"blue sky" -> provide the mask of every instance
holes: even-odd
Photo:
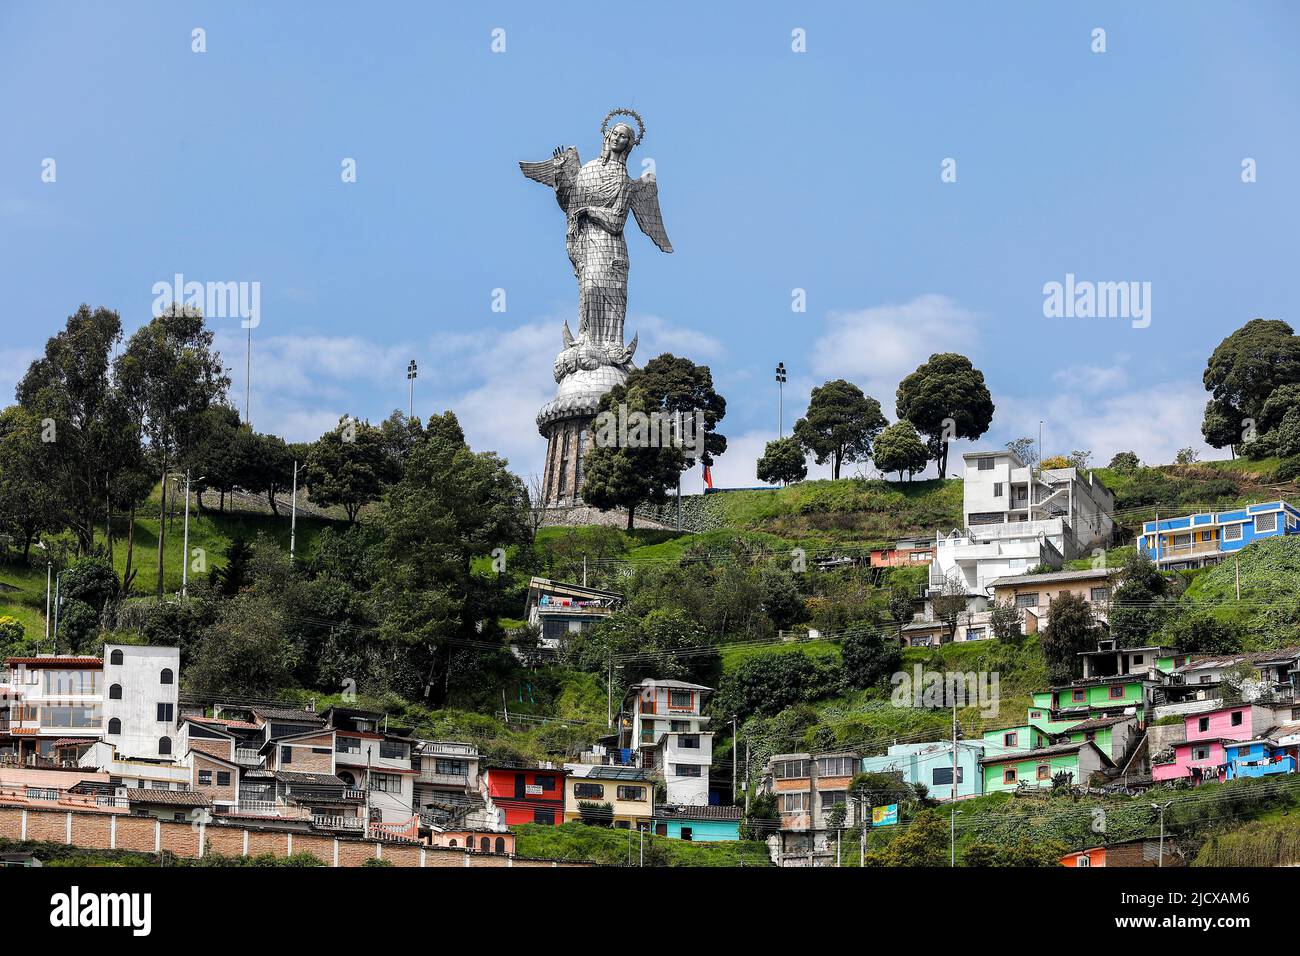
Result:
[[[156,281],[260,281],[262,317],[253,344],[253,425],[295,439],[313,438],[347,412],[376,420],[407,401],[406,362],[418,359],[417,412],[456,410],[476,448],[496,448],[523,474],[539,468],[544,446],[531,419],[550,394],[561,320],[577,310],[559,211],[544,188],[521,177],[515,161],[544,159],[558,143],[595,156],[604,112],[625,105],[643,113],[649,132],[632,160],[654,159],[673,256],[664,255],[629,224],[632,266],[628,333],[641,332],[640,360],[667,349],[709,364],[730,406],[722,429],[733,443],[715,471],[721,485],[753,485],[753,460],[776,431],[775,362],[787,364],[786,431],[818,382],[845,376],[879,399],[892,419],[897,381],[935,350],[963,351],[984,371],[998,408],[984,446],[1043,430],[1046,454],[1088,448],[1102,464],[1121,448],[1158,462],[1199,439],[1204,359],[1223,336],[1254,316],[1300,320],[1294,229],[1300,207],[1300,61],[1294,55],[1300,9],[1289,3],[572,4],[51,4],[0,5],[0,283],[4,304],[0,389],[6,395],[45,340],[82,301],[119,309],[129,330],[148,320]],[[1082,280],[1151,282],[1151,323],[1043,316],[1043,286],[1070,273]],[[213,321],[242,406],[244,332],[228,318]],[[343,159],[357,160],[357,183],[341,182]],[[207,53],[191,52],[193,28],[206,30]],[[957,182],[940,182],[944,159],[956,159]],[[1242,183],[1241,162],[1256,160],[1258,181]],[[807,312],[791,312],[794,288],[806,290]],[[1106,29],[1106,53],[1091,52],[1095,27]],[[807,53],[791,51],[794,29],[806,30]],[[493,28],[505,30],[506,52],[491,52]],[[57,181],[41,182],[44,159],[56,160]],[[506,290],[506,312],[492,312],[493,289]]]

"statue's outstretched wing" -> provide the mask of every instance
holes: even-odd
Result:
[[[581,165],[576,147],[569,147],[557,156],[538,163],[519,162],[520,169],[526,177],[545,185],[554,187],[558,181],[569,180],[575,176]]]
[[[663,223],[659,204],[656,179],[652,173],[646,173],[631,183],[629,202],[639,227],[662,251],[670,254],[673,250]]]

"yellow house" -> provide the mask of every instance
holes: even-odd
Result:
[[[654,782],[646,771],[639,768],[608,765],[566,764],[564,818],[566,822],[583,819],[580,804],[597,805],[588,809],[587,819],[591,820],[612,813],[611,825],[616,828],[627,829],[649,828],[654,811]]]

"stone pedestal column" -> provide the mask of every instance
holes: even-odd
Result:
[[[548,441],[543,480],[543,498],[541,505],[545,507],[574,507],[582,504],[580,491],[584,472],[583,460],[593,444],[593,423],[601,397],[611,388],[625,380],[626,373],[613,366],[605,365],[595,369],[579,369],[560,378],[556,397],[539,410],[536,421],[540,433]]]

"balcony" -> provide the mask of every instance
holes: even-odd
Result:
[[[477,748],[473,744],[450,742],[426,742],[421,750],[421,754],[432,755],[476,758],[478,754]]]
[[[310,820],[314,814],[307,808],[269,800],[241,800],[237,806],[215,808],[218,814],[232,814],[296,820]]]
[[[259,751],[255,749],[239,748],[234,749],[234,762],[242,766],[251,767],[262,767],[263,759]]]
[[[313,814],[311,818],[313,828],[334,831],[361,832],[365,831],[365,821],[364,817],[318,814]]]
[[[459,774],[439,773],[432,771],[421,771],[416,778],[416,783],[463,788],[468,787],[468,774]]]

